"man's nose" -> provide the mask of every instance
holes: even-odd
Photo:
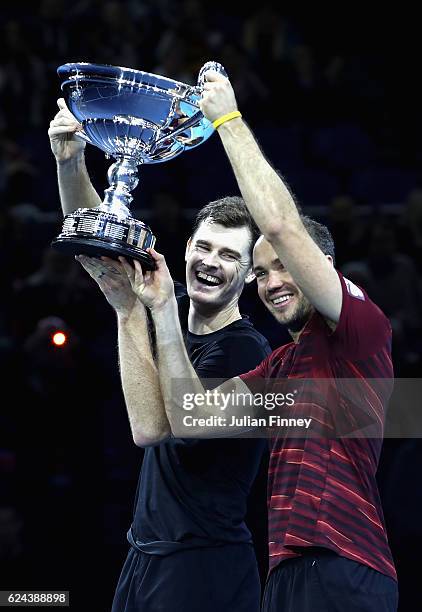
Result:
[[[283,280],[278,272],[274,270],[270,270],[268,274],[267,287],[266,286],[267,291],[273,292],[275,290],[281,288],[283,284]]]
[[[209,251],[202,259],[203,266],[204,265],[208,267],[213,268],[218,266],[218,262],[217,253],[213,251]]]

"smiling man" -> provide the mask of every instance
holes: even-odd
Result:
[[[134,519],[128,536],[132,546],[116,591],[113,610],[211,610],[252,612],[259,610],[260,584],[250,532],[245,523],[247,496],[257,472],[265,444],[263,440],[235,440],[163,439],[158,429],[156,439],[150,439],[146,448],[136,497]],[[229,378],[258,363],[270,351],[267,342],[239,312],[238,301],[246,280],[251,276],[251,251],[255,236],[253,223],[241,199],[234,196],[210,203],[199,212],[186,251],[186,284],[190,302],[187,328],[184,339],[187,353],[198,376],[204,380]],[[143,372],[143,364],[128,363],[129,353],[122,355],[128,366],[120,365],[128,413],[140,415],[146,400],[144,394],[149,383]],[[104,271],[103,284],[117,270],[115,263],[82,258],[81,262],[95,279],[99,270]],[[148,339],[134,340],[139,348],[150,354],[150,349],[141,343]],[[162,402],[151,407],[151,411],[164,413]],[[136,427],[141,428],[146,424],[138,417]],[[164,377],[158,357],[158,372]],[[98,280],[106,295],[108,289]],[[125,385],[125,375],[131,378]],[[140,327],[136,333],[145,334]],[[119,348],[124,351],[124,341]]]
[[[213,327],[222,323],[226,325],[235,319],[241,319],[237,304],[245,282],[249,282],[254,279],[251,268],[251,252],[257,233],[242,200],[236,196],[210,203],[199,212],[195,220],[192,235],[188,242],[186,252],[186,275],[188,292],[192,307],[189,319],[190,323],[199,331],[207,331],[206,312],[213,312]],[[194,314],[200,314],[199,320]],[[252,238],[251,231],[255,232]]]
[[[301,290],[278,257],[270,242],[262,235],[254,247],[254,261],[253,270],[257,280],[258,295],[277,321],[288,329],[293,338],[297,337],[314,311],[314,307]],[[328,261],[333,265],[335,256],[334,251],[334,244],[330,233],[325,226],[304,215],[300,215],[300,219],[307,233],[326,256]],[[328,318],[329,325],[335,327]]]

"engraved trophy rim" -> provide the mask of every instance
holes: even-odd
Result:
[[[150,88],[155,92],[169,94],[173,97],[179,98],[199,108],[199,99],[202,89],[202,84],[189,84],[164,76],[151,72],[116,65],[85,62],[68,62],[57,67],[57,74],[63,79],[62,86],[67,82],[73,82],[79,79],[109,79],[113,82],[117,82],[122,85],[126,85]],[[132,79],[128,78],[122,75],[132,75]],[[200,71],[208,64],[212,64],[214,62],[207,62]]]

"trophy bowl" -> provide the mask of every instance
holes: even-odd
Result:
[[[123,67],[85,63],[68,63],[59,67],[57,71],[62,81],[61,87],[68,108],[84,128],[75,134],[102,150],[106,155],[115,159],[108,171],[109,186],[105,191],[105,197],[100,206],[93,208],[79,208],[65,216],[61,233],[50,244],[55,248],[71,255],[82,254],[97,257],[104,255],[115,258],[121,255],[139,260],[145,269],[154,269],[153,261],[146,249],[154,246],[155,238],[149,226],[131,216],[129,206],[133,198],[131,193],[138,184],[138,165],[165,162],[188,150],[201,144],[210,137],[214,130],[211,122],[206,119],[200,110],[199,104],[206,71],[211,69],[226,74],[220,63],[210,61],[203,65],[199,73],[197,85],[189,85],[159,75]]]

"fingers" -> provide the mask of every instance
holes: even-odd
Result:
[[[75,117],[70,111],[67,107],[63,107],[65,108],[61,108],[56,114],[56,118],[58,116],[66,116],[76,121],[76,119]]]
[[[82,255],[76,255],[75,258],[89,274],[94,280],[98,281],[104,273],[98,265],[98,260]]]
[[[104,267],[106,271],[110,273],[115,275],[119,275],[123,273],[123,267],[121,262],[117,261],[116,260],[106,256],[101,256],[100,261],[104,263]]]
[[[154,261],[157,270],[160,271],[165,271],[169,274],[170,274],[164,255],[163,255],[159,253],[153,248],[148,248],[147,251],[152,257]]]
[[[122,265],[128,277],[132,284],[137,283],[144,283],[144,274],[140,262],[136,260],[132,259],[133,265],[129,262],[122,256],[118,258]]]
[[[220,73],[213,70],[209,70],[204,74],[205,80],[204,87],[206,86],[206,82],[219,82],[228,81],[227,77],[226,77]]]
[[[146,249],[147,251],[152,257],[157,264],[162,263],[166,264],[164,256],[154,249],[154,248],[151,247]]]
[[[113,263],[111,264],[107,261],[103,262],[103,258],[96,258],[83,255],[78,255],[74,257],[90,275],[97,282],[104,277],[104,280],[113,278],[121,274],[121,270],[115,265],[111,265],[117,263],[112,260],[108,260]]]
[[[132,285],[135,280],[135,271],[131,264],[127,261],[125,257],[119,255],[118,259],[122,266]]]
[[[79,123],[69,123],[61,125],[60,124],[56,124],[54,120],[50,122],[50,126],[48,130],[48,134],[50,138],[54,136],[60,136],[62,137],[68,135],[72,135],[82,128]]]
[[[144,284],[146,280],[150,278],[150,274],[147,272],[144,274],[141,263],[137,260],[133,260],[134,262],[134,270],[135,282],[140,285]]]
[[[224,82],[222,81],[205,82],[203,88],[203,94],[217,90],[218,91],[224,90],[229,84],[229,83],[228,79],[224,79]]]
[[[55,127],[64,126],[70,128],[68,129],[74,128],[81,129],[82,125],[71,115],[69,116],[58,113],[50,123],[50,126]]]
[[[70,134],[77,131],[77,128],[62,127],[58,126],[60,127],[50,127],[48,131],[48,134],[50,137],[60,135]]]
[[[119,260],[121,263],[126,273],[130,283],[133,291],[140,297],[146,287],[146,283],[150,280],[150,275],[147,271],[144,275],[140,262],[136,260],[132,259],[133,267],[123,256],[119,256]]]
[[[63,98],[57,99],[57,103],[59,110],[54,117],[53,122],[57,125],[64,125],[67,123],[72,124],[76,124],[79,126],[79,130],[82,127],[76,118],[70,111],[67,106]]]

